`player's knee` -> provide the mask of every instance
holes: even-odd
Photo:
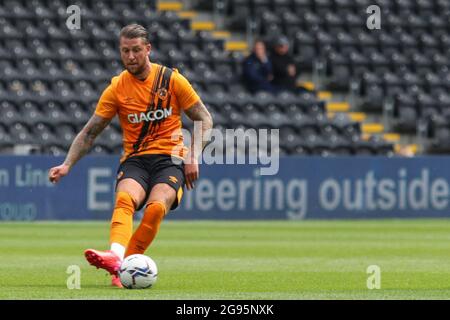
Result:
[[[146,193],[144,189],[139,183],[134,180],[129,178],[125,178],[124,180],[121,180],[117,186],[116,190],[117,194],[121,193],[122,192],[126,193],[132,198],[134,205],[135,203],[135,208],[139,208],[139,205],[145,201],[145,197]]]
[[[158,184],[153,188],[151,193],[147,201],[147,203],[151,202],[152,201],[159,201],[165,204],[166,208],[170,208],[174,201],[175,201],[177,194],[174,189],[170,186],[164,183],[160,183],[162,184]]]

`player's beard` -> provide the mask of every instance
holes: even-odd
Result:
[[[132,75],[137,76],[141,74],[145,71],[146,65],[145,61],[143,64],[136,67],[132,69],[128,66],[127,67],[128,73],[129,71]]]

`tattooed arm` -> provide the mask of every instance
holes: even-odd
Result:
[[[194,132],[192,133],[191,146],[188,158],[185,162],[185,168],[186,184],[189,190],[194,187],[194,181],[198,179],[199,174],[198,163],[198,159],[204,147],[209,141],[213,124],[212,117],[202,102],[200,101],[185,111],[186,115],[192,120],[194,121]]]
[[[197,159],[204,147],[209,141],[211,132],[210,131],[213,125],[212,117],[204,105],[200,100],[199,102],[195,103],[192,107],[185,111],[186,115],[194,122],[194,128],[193,137],[191,143],[191,156]]]
[[[65,160],[61,165],[51,168],[49,172],[49,180],[54,183],[57,183],[63,176],[67,175],[70,170],[75,164],[78,161],[85,155],[86,155],[92,146],[96,137],[103,131],[106,126],[110,123],[111,119],[101,117],[94,114],[83,128],[78,134],[73,141],[70,148]]]
[[[68,153],[64,162],[64,164],[70,168],[88,152],[92,146],[96,138],[104,129],[110,122],[112,120],[98,116],[94,114],[87,123],[81,131],[77,135],[72,143]]]

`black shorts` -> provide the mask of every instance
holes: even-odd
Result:
[[[119,167],[117,173],[116,189],[119,182],[124,179],[130,178],[138,182],[143,187],[146,192],[146,197],[142,204],[136,209],[139,210],[144,206],[153,187],[159,183],[165,183],[172,187],[176,193],[176,198],[171,208],[172,210],[178,207],[182,197],[185,182],[184,173],[184,163],[178,164],[173,162],[171,155],[153,154],[142,155],[134,156],[125,160]]]

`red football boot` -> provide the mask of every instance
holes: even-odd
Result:
[[[104,269],[112,275],[117,277],[117,272],[119,269],[122,261],[115,253],[110,250],[106,251],[102,251],[91,249],[87,249],[84,253],[87,260],[90,264],[98,268]]]
[[[111,285],[119,288],[123,288],[123,284],[122,286],[119,276],[115,275],[112,275],[112,278]]]

